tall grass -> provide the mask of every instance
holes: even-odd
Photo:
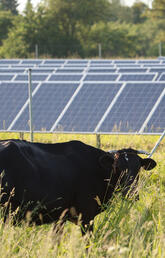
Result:
[[[0,257],[42,257],[46,258],[53,257],[140,257],[165,257],[165,166],[165,143],[163,141],[153,158],[157,161],[158,165],[153,171],[141,171],[139,187],[139,193],[140,197],[139,201],[129,200],[123,200],[118,193],[113,198],[107,207],[106,211],[97,216],[94,223],[94,231],[92,236],[87,235],[82,237],[79,227],[67,222],[62,233],[55,233],[53,230],[53,225],[33,226],[29,226],[25,222],[19,226],[12,226],[10,219],[5,225],[1,217],[0,226]],[[144,149],[150,151],[153,147],[158,138],[157,136],[102,136],[102,148],[106,150],[109,149],[116,149],[126,147],[132,147],[140,149]],[[94,145],[96,144],[95,137],[89,136],[77,136],[47,135],[45,136],[35,135],[35,141],[53,142],[69,140],[74,138],[82,140],[87,143]]]

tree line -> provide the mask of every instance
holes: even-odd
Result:
[[[27,0],[26,6],[23,13],[19,13],[17,0],[0,0],[0,58],[34,58],[35,47],[37,44],[39,51],[39,57],[55,57],[59,58],[72,57],[89,58],[98,56],[98,45],[101,44],[102,56],[106,58],[125,57],[129,58],[142,57],[153,57],[159,55],[158,48],[158,44],[165,41],[165,0],[153,0],[151,9],[144,2],[137,1],[130,7],[123,5],[120,0],[43,0],[34,10],[31,0]],[[162,44],[163,48],[162,51],[165,55],[165,44]]]

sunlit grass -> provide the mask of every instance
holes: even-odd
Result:
[[[165,241],[165,140],[163,140],[153,157],[158,163],[157,167],[151,171],[141,171],[139,189],[140,201],[126,200],[122,200],[118,194],[111,200],[111,204],[107,206],[107,210],[95,218],[94,229],[94,233],[90,238],[88,234],[82,238],[79,227],[67,222],[61,235],[53,233],[53,225],[33,226],[29,226],[25,223],[19,226],[13,226],[9,221],[5,225],[2,218],[0,221],[0,257],[39,257],[43,258],[56,257],[130,257],[165,257],[165,249],[164,245]],[[131,147],[137,149],[143,149],[150,152],[160,136],[143,136],[133,135],[129,136],[105,135],[101,137],[101,147],[105,150],[126,148]],[[72,135],[48,134],[44,135],[40,134],[34,134],[34,140],[41,142],[59,142],[73,140],[77,139],[92,145],[96,147],[96,136],[88,135]],[[0,139],[15,138],[19,138],[19,134],[1,134]],[[29,140],[29,136],[27,133],[24,138]]]

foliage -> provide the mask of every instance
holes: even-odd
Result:
[[[157,29],[158,23],[152,24],[148,20],[146,23],[133,25],[132,24],[115,22],[106,23],[106,24],[102,22],[94,25],[91,28],[91,30],[85,33],[82,38],[82,45],[85,45],[85,56],[98,56],[98,44],[101,43],[102,47],[102,57],[115,57],[119,56],[126,57],[147,56],[158,55],[158,44],[157,40],[158,34]],[[154,40],[152,42],[151,39],[153,36]]]
[[[25,40],[26,32],[25,27],[23,21],[24,18],[19,16],[20,17],[16,17],[13,24],[14,24],[14,30],[12,27],[9,31],[8,36],[4,41],[3,39],[3,47],[0,48],[0,54],[1,58],[11,58],[16,57],[21,58],[25,57],[26,58],[28,54],[28,51],[29,47],[26,41]]]
[[[17,9],[18,5],[17,0],[0,0],[0,9],[1,9],[5,11],[10,11],[12,14],[17,15],[18,13]]]
[[[153,0],[152,7],[152,12],[153,16],[159,19],[159,18],[161,19],[165,19],[165,0]]]
[[[119,0],[111,0],[109,4],[109,6],[108,13],[109,13],[107,21],[111,21],[116,22],[116,21],[123,22],[128,22],[126,23],[132,22],[132,8],[131,8],[127,6],[121,5],[121,1]]]
[[[6,38],[7,38],[8,31],[12,26],[13,14],[12,16],[11,12],[7,11],[0,11],[0,45],[2,44],[2,40]]]
[[[43,0],[36,10],[34,9],[30,0],[28,0],[24,12],[16,16],[12,15],[11,12],[6,13],[0,9],[0,55],[4,58],[19,58],[34,57],[35,46],[37,43],[39,50],[39,55],[44,56],[64,58],[69,56],[86,57],[94,57],[98,56],[98,44],[102,44],[102,52],[104,57],[115,57],[158,56],[158,43],[165,40],[165,27],[164,16],[159,14],[158,10],[164,11],[164,0],[154,0],[152,9],[143,3],[138,1],[131,7],[122,5],[120,0],[77,0]]]
[[[152,9],[150,15],[154,23],[156,21],[158,25],[157,27],[158,31],[157,37],[156,40],[158,42],[164,42],[165,44],[165,0],[154,0],[152,4]]]
[[[148,6],[145,4],[141,2],[135,2],[133,6],[132,5],[133,21],[134,24],[141,23],[142,23],[147,20],[147,16],[146,16],[147,14]]]
[[[92,56],[97,56],[98,48],[98,44],[101,43],[102,47],[102,53],[103,57],[110,56],[114,57],[119,56],[121,56],[130,57],[135,55],[134,50],[133,42],[130,41],[129,33],[130,29],[130,24],[123,23],[121,24],[117,22],[116,23],[112,22],[106,24],[102,22],[92,26],[88,36],[89,41],[87,47],[88,45],[88,50],[86,47],[87,55]]]

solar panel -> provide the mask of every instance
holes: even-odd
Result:
[[[162,73],[160,76],[159,81],[165,81],[165,73]]]
[[[156,80],[160,80],[159,79],[162,73],[165,73],[165,68],[159,68],[155,67],[157,68],[151,68],[150,67],[149,72],[156,72],[158,74]]]
[[[82,73],[84,70],[84,68],[78,69],[80,68],[76,69],[72,69],[60,68],[61,69],[57,69],[56,72],[57,73]]]
[[[165,67],[163,68],[151,68],[150,67],[149,72],[156,72],[160,74],[161,73],[165,72]]]
[[[159,55],[158,60],[165,60],[165,57],[164,56],[160,56]]]
[[[87,74],[84,80],[85,81],[102,81],[100,82],[105,81],[115,81],[119,75],[120,74]]]
[[[26,71],[26,69],[22,68],[0,68],[0,73],[22,73]]]
[[[50,65],[55,64],[64,64],[65,62],[65,60],[45,60],[43,64],[47,64],[45,65],[52,64]]]
[[[89,62],[86,60],[70,60],[66,63],[69,64],[87,64]]]
[[[19,64],[20,62],[20,60],[8,59],[0,59],[0,64],[6,64],[10,65],[11,64]]]
[[[164,116],[165,112],[165,96],[164,96],[161,101],[158,107],[152,116],[145,129],[144,132],[157,132],[162,133],[165,129],[165,114]]]
[[[34,64],[23,64],[21,65],[10,65],[10,67],[11,69],[16,68],[24,68],[28,69],[29,68],[33,68],[37,66]]]
[[[85,83],[81,89],[62,118],[59,122],[54,130],[57,131],[63,131],[84,132],[93,132],[97,124],[100,120],[116,94],[119,90],[122,85],[121,83]]]
[[[51,73],[55,71],[55,68],[33,68],[32,70],[32,74],[35,73],[46,73],[44,74],[48,73],[47,74]],[[27,72],[29,71],[27,70],[26,70]]]
[[[88,73],[115,73],[117,69],[115,68],[109,68],[111,69],[107,68],[90,68],[88,71]]]
[[[0,64],[0,69],[3,68],[9,68],[10,65],[8,65]]]
[[[1,95],[0,102],[1,109],[0,124],[0,130],[2,130],[7,129],[10,124],[13,120],[27,99],[28,97],[28,84],[26,83],[21,83],[5,82],[1,82],[0,85],[0,97]],[[32,86],[33,90],[35,88],[37,84],[33,84]]]
[[[14,74],[0,74],[0,81],[8,81],[12,80],[12,79],[14,76]]]
[[[127,81],[125,82],[130,81],[150,81],[154,80],[155,77],[156,79],[157,74],[155,73],[145,73],[125,74],[125,73],[120,75],[122,76],[119,79],[119,81]]]
[[[141,64],[116,64],[116,67],[123,68],[141,68]]]
[[[45,69],[50,68],[54,69],[57,68],[61,68],[59,67],[63,66],[63,64],[42,64],[37,66],[40,68],[47,68]]]
[[[119,68],[118,71],[120,73],[143,73],[147,72],[147,68]]]
[[[28,60],[22,60],[21,64],[30,64],[37,65],[42,63],[42,60],[38,60],[32,59],[33,60],[26,59]]]
[[[91,64],[100,64],[98,65],[105,64],[112,64],[112,60],[91,60]]]
[[[160,64],[160,60],[138,60],[137,62],[140,64]]]
[[[105,64],[104,63],[100,64],[95,63],[93,64],[91,63],[89,67],[94,68],[106,69],[109,68],[107,69],[111,68],[115,68],[116,66],[113,64],[107,64],[109,63]]]
[[[119,132],[138,132],[156,101],[165,87],[165,84],[156,82],[154,83],[150,82],[144,82],[140,83],[134,82],[136,83],[127,83],[126,86],[113,107],[105,119],[101,126],[99,130],[101,132],[112,132],[110,131]]]
[[[114,63],[117,64],[135,64],[136,62],[136,60],[114,60]]]
[[[37,131],[47,130],[49,131],[55,121],[61,113],[63,109],[70,99],[74,93],[79,84],[75,83],[50,83],[46,82],[48,83],[43,83],[35,95],[32,100],[33,116],[33,122],[34,130]],[[26,108],[22,114],[16,122],[12,128],[12,130],[23,130],[27,131],[29,130],[28,119],[29,121],[28,108],[27,106]]]
[[[64,64],[62,68],[62,66],[59,68],[73,69],[78,69],[76,68],[83,69],[84,69],[88,66],[85,64],[65,64],[65,66]]]
[[[32,73],[31,77],[32,81],[42,81],[46,80],[46,79],[48,76],[48,74],[34,74]],[[28,75],[29,74],[19,74],[15,77],[15,81],[28,81],[29,80]]]
[[[72,75],[68,74],[52,74],[49,79],[49,81],[80,81],[80,80],[82,77],[81,73],[80,75],[76,75],[72,74],[74,75],[70,74]]]
[[[165,100],[162,98],[160,104],[157,99],[165,84],[165,63],[164,59],[148,60],[110,60],[62,59],[0,59],[0,83],[1,105],[0,129],[25,130],[29,130],[28,119],[29,121],[27,98],[28,100],[28,68],[32,68],[32,90],[37,89],[36,93],[33,97],[33,109],[35,120],[34,126],[37,132],[43,129],[50,130],[82,132],[94,132],[96,131],[108,133],[112,131],[121,132],[144,132],[162,132],[165,127],[164,112]]]
[[[151,67],[156,68],[161,68],[165,67],[165,64],[143,64],[143,67],[146,67],[151,68],[149,67],[153,68]]]

